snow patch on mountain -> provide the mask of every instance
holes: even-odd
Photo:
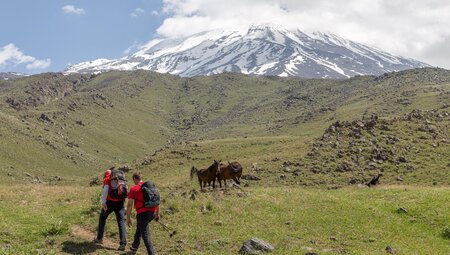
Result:
[[[133,54],[117,59],[99,59],[74,65],[68,68],[64,73],[95,73],[113,70],[134,70],[141,69],[184,76],[209,75],[225,72],[237,72],[254,75],[300,76],[310,78],[345,78],[365,74],[377,75],[387,72],[430,66],[425,63],[411,59],[393,55],[374,48],[351,41],[330,33],[315,32],[308,35],[299,30],[289,31],[279,26],[269,25],[251,26],[247,31],[211,30],[183,38],[155,39],[149,42]]]

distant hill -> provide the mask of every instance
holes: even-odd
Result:
[[[28,76],[29,75],[21,73],[13,72],[0,72],[0,80],[10,80],[19,78]]]
[[[297,76],[309,78],[346,78],[358,75],[380,75],[384,73],[429,66],[428,64],[415,60],[398,56],[348,40],[334,34],[317,32],[309,34],[304,33],[298,30],[291,31],[279,26],[271,25],[267,26],[252,26],[246,32],[222,30],[205,31],[185,38],[169,39],[155,39],[134,53],[119,59],[100,59],[76,64],[67,69],[65,73],[97,73],[114,70],[137,70],[141,69],[190,77],[201,75],[209,75],[227,72],[233,72],[254,75]]]
[[[121,72],[115,71],[97,75],[49,73],[31,76],[11,81],[0,81],[0,166],[0,172],[12,174],[18,178],[26,173],[37,174],[44,180],[60,175],[70,180],[89,177],[95,172],[111,165],[132,164],[139,162],[148,155],[163,148],[187,141],[207,141],[221,139],[232,139],[245,143],[246,138],[269,137],[287,137],[310,140],[321,135],[335,121],[351,121],[376,115],[383,119],[399,117],[416,109],[424,111],[445,107],[450,102],[450,70],[425,68],[385,74],[380,76],[360,76],[344,80],[268,77],[256,77],[231,73],[201,77],[183,78],[176,76],[146,71]],[[297,151],[276,151],[282,155],[296,156]],[[236,152],[245,150],[239,146]]]

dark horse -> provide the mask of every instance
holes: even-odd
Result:
[[[228,162],[228,164],[220,164],[220,168],[218,172],[217,173],[217,178],[219,182],[220,187],[222,187],[221,181],[223,180],[225,184],[226,187],[226,180],[229,179],[233,179],[236,184],[240,185],[240,180],[243,170],[243,168],[239,162],[235,161],[233,162]]]
[[[193,178],[194,174],[197,174],[200,186],[201,189],[205,188],[207,183],[210,187],[212,182],[213,189],[215,186],[216,175],[218,171],[220,163],[220,161],[214,160],[213,164],[207,168],[199,170],[193,166],[190,173],[191,181]]]

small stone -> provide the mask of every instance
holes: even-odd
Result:
[[[247,197],[247,194],[243,192],[237,192],[237,196],[240,197]]]
[[[335,236],[331,236],[330,239],[330,240],[335,241],[337,241],[337,238]]]
[[[396,251],[393,247],[389,246],[388,245],[385,249],[387,253],[394,254],[396,253]]]
[[[404,214],[408,214],[408,211],[404,208],[401,207],[396,210],[398,212],[396,213]]]
[[[275,249],[274,248],[271,244],[270,244],[265,241],[261,240],[257,238],[252,238],[252,239],[245,241],[239,251],[240,254],[251,254],[249,255],[255,254],[259,254],[262,252],[269,252]]]
[[[284,224],[288,225],[292,225],[295,223],[292,221],[288,221]]]
[[[2,247],[3,250],[7,252],[11,249],[11,244],[3,244]]]

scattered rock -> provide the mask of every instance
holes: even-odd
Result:
[[[25,173],[26,176],[32,178],[34,177],[29,173]]]
[[[239,251],[240,254],[259,254],[263,252],[269,252],[275,249],[274,248],[271,244],[257,238],[252,238],[252,239],[245,241]]]
[[[381,177],[384,175],[380,173],[381,174],[377,174],[379,175],[373,177],[367,184],[367,186],[371,187],[372,186],[378,185],[379,183],[380,176]]]
[[[204,214],[208,213],[208,209],[207,208],[205,205],[202,205],[200,209],[203,214]]]
[[[85,126],[85,123],[83,121],[79,120],[80,121],[75,121],[75,123],[81,126]]]
[[[101,184],[100,178],[98,176],[93,178],[92,178],[89,183],[90,186],[96,186]]]
[[[385,249],[387,253],[394,254],[396,253],[396,251],[393,247],[389,246],[388,245]]]
[[[124,172],[128,172],[132,170],[131,166],[127,165],[123,165],[125,166],[118,167],[117,169]]]
[[[42,113],[40,117],[39,116],[39,120],[43,121],[44,122],[51,122],[51,120],[49,116],[43,113]]]
[[[258,163],[252,163],[251,165],[251,169],[254,171],[259,171],[260,169],[257,164]]]
[[[261,180],[261,178],[257,176],[253,175],[242,175],[242,176],[241,178],[245,180],[257,181]]]
[[[295,223],[292,221],[288,221],[284,224],[288,225],[292,225]]]
[[[5,243],[7,244],[3,244],[2,246],[2,250],[8,252],[11,250],[11,244]]]
[[[401,207],[397,209],[396,212],[400,214],[408,214],[408,211],[404,208]]]
[[[295,176],[299,176],[302,172],[301,170],[295,170],[295,171],[291,173]]]
[[[55,176],[51,179],[54,181],[62,181],[63,179],[63,178],[59,176]]]
[[[242,192],[238,192],[235,194],[239,197],[247,197],[248,195],[246,193]]]

